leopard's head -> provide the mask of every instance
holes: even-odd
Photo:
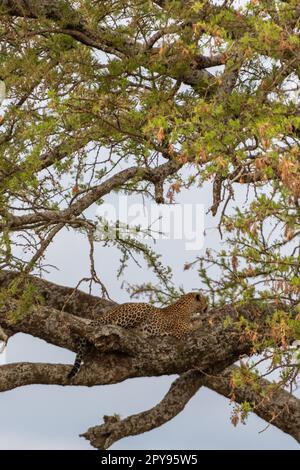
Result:
[[[203,313],[207,311],[208,309],[208,299],[206,296],[199,292],[191,292],[182,296],[182,300],[185,305],[188,309],[190,314]]]

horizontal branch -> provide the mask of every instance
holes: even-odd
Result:
[[[55,385],[69,385],[67,380],[68,366],[61,364],[35,363],[27,363],[24,362],[20,363],[13,363],[0,366],[0,392],[8,391],[23,386],[36,384]]]
[[[70,223],[75,222],[75,218],[81,214],[93,204],[100,199],[112,191],[117,189],[124,184],[135,178],[139,181],[146,180],[155,184],[158,180],[162,181],[168,177],[176,173],[183,165],[172,160],[162,164],[155,168],[131,167],[121,171],[100,184],[87,191],[84,196],[75,201],[71,206],[61,211],[55,210],[50,210],[29,214],[22,216],[15,216],[11,215],[6,222],[0,223],[0,230],[8,229],[11,231],[25,229],[35,224],[42,224]]]
[[[203,316],[201,326],[189,334],[181,341],[171,337],[160,337],[146,338],[132,330],[128,330],[112,325],[97,327],[90,327],[88,319],[81,318],[72,313],[72,304],[68,304],[68,312],[63,309],[62,302],[65,297],[62,293],[67,294],[63,287],[58,288],[58,293],[55,297],[54,285],[45,283],[40,279],[36,283],[38,293],[38,282],[51,294],[41,303],[33,304],[27,315],[13,324],[10,320],[11,312],[17,311],[20,307],[17,299],[11,299],[1,306],[1,316],[0,325],[4,330],[9,329],[12,334],[19,332],[27,333],[45,340],[55,345],[72,350],[76,350],[76,337],[81,336],[86,337],[94,347],[81,370],[74,379],[74,385],[79,384],[83,381],[96,385],[116,383],[131,377],[159,376],[167,374],[180,374],[199,366],[204,371],[212,367],[223,369],[233,363],[243,354],[251,354],[253,346],[251,338],[246,336],[243,331],[234,326],[234,321],[239,319],[241,315],[246,319],[250,320],[254,319],[264,332],[266,319],[272,314],[272,309],[266,307],[257,309],[250,305],[241,307],[233,306],[228,306],[210,311],[207,317]],[[114,305],[110,301],[99,300],[99,304],[91,297],[93,319],[98,317]],[[84,305],[91,311],[86,299],[86,294],[76,292],[74,296],[82,309]],[[224,327],[224,320],[227,316],[233,320],[232,325]],[[79,307],[73,304],[74,313],[78,313]],[[87,303],[81,304],[81,298]],[[82,316],[88,315],[84,312]]]
[[[147,338],[132,330],[128,330],[112,325],[90,328],[88,319],[81,319],[75,316],[44,305],[33,305],[29,314],[16,323],[11,323],[10,318],[11,313],[17,310],[18,306],[17,302],[11,300],[1,307],[1,317],[0,324],[4,330],[9,329],[12,334],[19,332],[27,333],[45,340],[52,344],[75,351],[77,335],[87,337],[94,347],[82,368],[73,380],[75,386],[85,382],[96,385],[117,383],[132,377],[146,377],[182,373],[195,367],[205,370],[213,366],[223,369],[237,360],[241,354],[250,354],[252,346],[252,342],[241,337],[241,333],[231,328],[223,328],[223,318],[219,317],[213,325],[207,322],[180,341],[171,337],[159,337]],[[74,335],[74,329],[79,333]],[[232,315],[237,314],[232,311]]]
[[[233,392],[231,382],[232,372],[239,369],[237,366],[231,366],[218,375],[203,374],[198,370],[191,370],[183,374],[174,382],[162,401],[149,410],[128,417],[123,420],[105,415],[103,424],[89,428],[82,436],[89,440],[93,446],[100,449],[109,447],[117,441],[125,437],[140,434],[159,427],[180,413],[202,385],[232,400]],[[241,388],[234,388],[234,402],[241,403],[246,401],[251,403],[255,414],[293,437],[300,443],[300,400],[282,389],[278,389],[269,398],[264,398],[261,392],[270,386],[270,382],[264,379],[259,379],[259,386],[254,390],[247,384]],[[68,366],[61,364],[33,363],[17,363],[0,366],[0,391],[7,391],[22,386],[34,384],[43,384],[48,385],[53,384],[65,386],[71,385],[67,379]],[[81,375],[77,385],[88,386],[95,385],[88,378]]]
[[[13,281],[18,281],[18,287],[15,295],[17,299],[21,295],[26,284],[30,283],[35,289],[36,295],[43,299],[43,304],[58,311],[62,311],[83,318],[96,319],[102,313],[104,313],[116,305],[113,301],[88,294],[76,288],[59,285],[32,275],[27,275],[23,280],[20,273],[4,270],[0,271],[0,288],[4,289],[9,287]]]

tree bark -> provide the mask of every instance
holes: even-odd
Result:
[[[164,423],[180,412],[201,386],[206,386],[227,397],[231,397],[233,393],[231,383],[232,364],[244,355],[251,355],[253,351],[253,343],[246,330],[236,323],[241,317],[256,324],[257,334],[264,334],[266,323],[272,314],[274,307],[234,306],[228,306],[211,310],[198,321],[197,327],[181,341],[168,337],[147,338],[133,330],[127,330],[113,325],[109,325],[93,328],[89,327],[90,320],[98,317],[116,304],[108,300],[98,298],[77,290],[62,286],[30,276],[29,279],[43,299],[42,303],[32,305],[30,312],[23,318],[15,323],[11,323],[9,314],[18,306],[18,296],[22,290],[21,283],[14,299],[8,299],[1,307],[0,325],[9,337],[18,332],[26,333],[43,339],[52,344],[72,350],[76,349],[76,339],[78,335],[86,337],[92,346],[84,365],[72,382],[67,379],[68,370],[73,366],[60,364],[22,363],[0,366],[0,390],[5,391],[26,385],[35,384],[81,385],[90,386],[118,383],[128,378],[158,376],[176,374],[180,375],[162,401],[154,408],[121,421],[114,418],[106,418],[104,424],[89,429],[84,435],[96,448],[106,448],[123,437],[150,430]],[[234,399],[238,402],[251,401],[255,413],[289,434],[299,441],[300,411],[299,400],[280,388],[267,399],[262,400],[261,391],[267,387],[268,381],[260,380],[261,390],[253,389],[246,384],[243,389],[234,389]],[[0,276],[0,287],[4,288],[16,277],[15,273],[1,271]]]

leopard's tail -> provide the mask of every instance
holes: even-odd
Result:
[[[66,378],[71,379],[76,376],[80,369],[88,349],[88,341],[84,338],[79,338],[77,344],[77,351],[75,361],[73,367]]]

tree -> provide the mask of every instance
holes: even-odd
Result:
[[[236,8],[233,1],[132,0],[100,1],[0,0],[0,75],[7,88],[6,106],[2,110],[0,142],[1,314],[1,338],[6,341],[17,332],[24,332],[70,350],[76,350],[76,335],[84,335],[94,346],[84,366],[71,384],[66,380],[71,365],[18,363],[0,366],[0,390],[5,391],[28,384],[94,385],[116,383],[128,378],[144,376],[179,375],[162,401],[154,408],[122,420],[117,417],[104,417],[104,423],[88,430],[84,435],[96,448],[107,448],[123,437],[148,431],[174,418],[202,385],[236,401],[233,425],[252,411],[300,441],[300,402],[292,393],[297,383],[300,365],[297,341],[300,337],[299,300],[300,285],[299,264],[300,199],[299,31],[300,9],[298,0],[251,0]],[[173,285],[170,268],[162,265],[158,254],[132,234],[110,237],[110,222],[92,217],[89,208],[96,204],[101,205],[110,193],[142,194],[160,204],[180,199],[180,189],[201,185],[206,181],[213,181],[211,213],[218,216],[220,234],[226,243],[226,251],[204,253],[184,268],[197,268],[204,288],[210,297],[211,309],[200,325],[181,343],[172,338],[146,339],[131,331],[112,326],[91,330],[86,319],[95,318],[116,304],[106,297],[105,285],[95,270],[93,255],[95,243],[118,246],[122,254],[119,275],[123,273],[129,258],[142,257],[158,278],[158,284],[127,285],[132,298],[142,297],[162,305],[176,298],[181,291]],[[103,298],[72,288],[55,285],[45,280],[45,253],[58,233],[66,228],[85,234],[90,248],[90,278],[83,281],[100,285]],[[233,205],[235,194],[242,186],[249,193],[243,211]],[[274,371],[278,372],[275,382],[265,378]],[[240,367],[233,364],[242,356]]]

